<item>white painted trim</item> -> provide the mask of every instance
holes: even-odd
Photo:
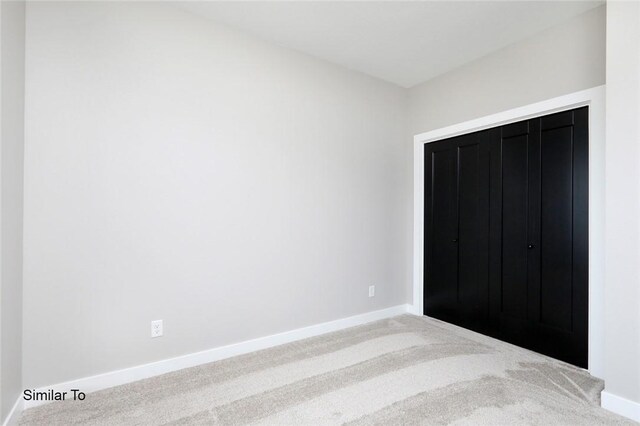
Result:
[[[423,230],[424,210],[424,144],[459,135],[473,132],[552,113],[588,105],[589,109],[589,348],[589,370],[592,375],[602,378],[604,374],[604,196],[605,178],[604,174],[605,162],[605,85],[597,87],[457,124],[443,128],[419,134],[414,137],[414,233],[413,256],[413,314],[423,315]]]
[[[152,377],[171,372],[212,362],[239,355],[276,346],[303,339],[403,314],[408,313],[410,309],[408,305],[399,305],[393,307],[357,315],[255,339],[151,363],[53,385],[40,388],[36,391],[43,391],[52,389],[57,392],[67,392],[71,389],[78,389],[83,392],[88,393]],[[24,401],[25,409],[45,404],[47,401]]]
[[[12,408],[9,412],[7,417],[2,424],[4,426],[17,426],[21,414],[24,408],[23,399],[19,397]]]
[[[601,394],[601,406],[605,409],[638,422],[640,422],[640,403],[633,401],[627,399],[608,392],[605,389]]]

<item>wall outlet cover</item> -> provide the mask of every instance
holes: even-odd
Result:
[[[155,320],[151,322],[151,336],[152,338],[159,337],[163,336],[163,321],[161,320]]]

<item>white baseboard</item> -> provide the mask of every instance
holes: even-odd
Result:
[[[335,331],[410,312],[411,305],[405,304],[306,327],[230,345],[216,348],[142,365],[39,388],[37,391],[43,391],[68,392],[72,389],[78,389],[84,393],[88,393],[152,377],[182,369],[196,366],[251,352],[276,346],[310,337],[316,336]],[[44,404],[48,401],[23,401],[25,409]]]
[[[23,401],[21,397],[19,397],[10,411],[6,419],[2,424],[4,426],[17,426],[19,419],[24,407]]]
[[[416,304],[408,304],[407,307],[407,313],[413,314],[414,315],[423,316],[423,314],[420,310],[420,307]]]
[[[610,411],[638,422],[640,422],[640,403],[633,401],[627,399],[608,392],[605,389],[601,394],[601,407]]]

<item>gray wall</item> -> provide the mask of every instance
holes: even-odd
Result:
[[[640,3],[609,1],[607,5],[607,25],[606,178],[606,240],[605,356],[605,391],[640,404],[640,169],[639,165],[640,159]],[[636,420],[640,421],[640,413],[636,407]]]
[[[605,6],[601,6],[528,39],[505,48],[413,88],[409,91],[409,129],[411,136],[427,131],[555,97],[604,84],[605,80]]]
[[[396,86],[224,29],[160,2],[146,3],[28,3],[27,14],[24,307],[24,387],[43,386],[154,361],[405,303],[410,275],[410,221],[406,221],[400,181],[405,164],[398,148],[405,136],[406,92]],[[150,320],[164,319],[165,336],[150,339]],[[368,285],[376,285],[376,297],[368,298]]]
[[[4,2],[0,3],[0,65],[0,95],[1,99],[0,112],[0,187],[1,191],[0,226],[0,359],[0,423],[6,417],[22,391],[21,367],[22,361],[22,257],[23,181],[24,119],[24,57],[25,7],[23,2]]]

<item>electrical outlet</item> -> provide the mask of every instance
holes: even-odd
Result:
[[[374,297],[375,295],[375,287],[374,285],[370,285],[368,289],[368,296],[370,297]]]
[[[163,336],[163,321],[161,320],[155,320],[151,322],[151,336],[152,338],[159,337]]]

